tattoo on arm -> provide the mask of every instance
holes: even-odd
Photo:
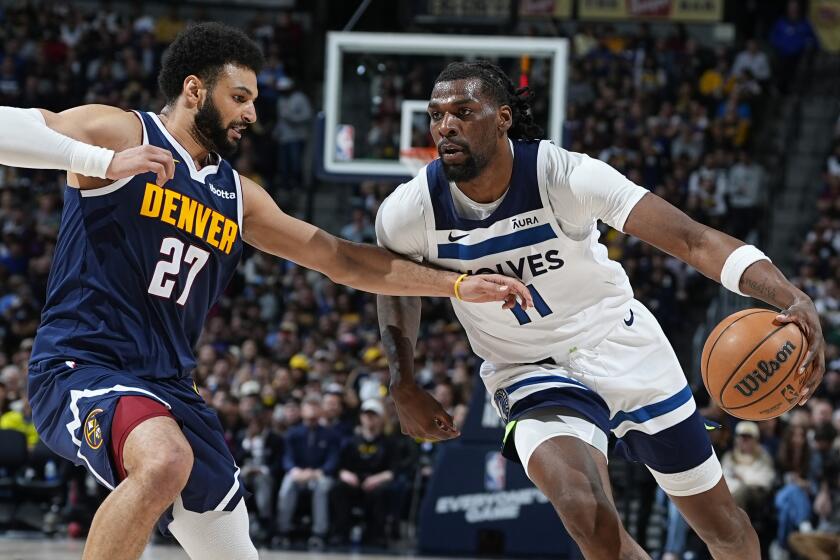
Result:
[[[801,298],[808,298],[803,293],[788,281],[777,267],[767,260],[756,262],[747,268],[740,279],[739,288],[745,294],[759,299],[780,309],[785,309]]]
[[[413,382],[414,376],[414,351],[419,331],[421,311],[421,301],[419,297],[405,297],[383,296],[379,295],[377,299],[377,308],[379,319],[381,337],[390,368],[392,386],[402,383]]]
[[[762,299],[768,299],[774,301],[776,300],[777,292],[775,288],[768,284],[768,278],[762,278],[761,281],[744,278],[743,281],[744,287],[750,288],[748,292],[746,292],[761,298]]]

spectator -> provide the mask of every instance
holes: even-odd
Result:
[[[730,211],[729,216],[730,224],[729,229],[736,238],[745,239],[748,233],[758,225],[764,197],[762,186],[764,177],[764,172],[761,166],[754,162],[746,149],[740,149],[738,156],[738,162],[729,169],[726,185],[726,191],[728,198]]]
[[[770,42],[776,52],[778,59],[778,87],[783,92],[787,92],[794,76],[801,58],[809,51],[815,48],[817,44],[817,40],[810,23],[800,15],[800,5],[798,0],[788,0],[786,15],[779,18],[771,29]]]
[[[807,431],[805,426],[790,424],[784,434],[779,450],[778,464],[784,475],[784,486],[777,492],[774,500],[776,508],[778,526],[776,538],[773,544],[772,555],[778,558],[783,557],[788,549],[788,536],[797,530],[809,519],[811,512],[810,486],[808,480],[810,461],[810,451],[807,439]]]
[[[283,465],[286,472],[278,497],[278,511],[279,531],[282,545],[288,549],[293,519],[297,506],[300,493],[303,489],[311,492],[312,506],[312,534],[309,540],[309,548],[318,549],[323,548],[329,527],[329,494],[338,464],[339,450],[338,436],[330,429],[320,425],[322,413],[319,397],[308,397],[303,403],[301,409],[302,424],[289,430],[285,439],[285,451]]]
[[[0,429],[14,430],[23,433],[26,437],[28,446],[30,450],[34,448],[39,441],[39,437],[34,425],[32,418],[32,413],[28,398],[25,397],[20,400],[13,402],[10,406],[10,410],[0,415]]]
[[[303,186],[303,161],[310,133],[312,115],[312,107],[306,94],[298,88],[293,80],[288,77],[281,77],[277,83],[278,98],[277,105],[277,123],[274,130],[273,135],[278,144],[278,175],[277,184],[293,189]]]
[[[323,416],[322,423],[340,436],[343,445],[344,440],[349,439],[353,434],[354,424],[347,417],[345,413],[344,396],[340,386],[329,386],[326,390],[323,396]]]
[[[830,560],[840,557],[840,451],[833,449],[825,462],[818,491],[813,504],[813,509],[818,521],[814,532],[796,532],[790,535],[789,542],[791,549],[797,554],[809,560]],[[827,440],[837,433],[832,428],[819,435]]]
[[[363,243],[371,243],[375,241],[375,232],[373,224],[369,218],[367,213],[361,208],[354,208],[352,212],[352,221],[344,226],[341,231],[341,237],[354,242]]]
[[[282,461],[283,439],[271,429],[261,405],[252,415],[248,421],[245,433],[241,436],[240,455],[237,460],[244,483],[254,494],[255,508],[251,509],[253,518],[256,522],[252,535],[258,540],[263,540],[271,527],[274,497],[277,485],[282,475]]]
[[[736,77],[743,76],[745,71],[749,71],[750,75],[760,82],[766,82],[770,77],[771,73],[768,59],[766,54],[759,49],[758,43],[755,39],[751,39],[746,42],[745,49],[738,53],[732,67],[732,75]]]
[[[347,540],[351,526],[353,507],[360,507],[364,510],[365,520],[364,541],[375,546],[383,546],[385,542],[385,527],[388,510],[387,505],[390,483],[394,478],[397,459],[392,440],[383,434],[384,422],[384,406],[379,399],[369,399],[362,403],[360,417],[361,423],[359,433],[343,445],[339,465],[339,480],[333,492],[333,501],[335,505],[335,531],[340,540]]]
[[[740,421],[735,428],[735,448],[724,455],[721,463],[725,479],[736,503],[749,514],[758,511],[765,503],[774,483],[775,475],[773,460],[764,448],[759,444],[759,428],[756,423],[748,421]]]

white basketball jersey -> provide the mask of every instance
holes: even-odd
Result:
[[[633,294],[627,277],[621,266],[607,257],[607,248],[598,243],[599,233],[593,221],[591,232],[587,238],[577,241],[566,236],[557,221],[549,201],[544,173],[538,172],[538,154],[543,143],[518,141],[513,143],[514,161],[510,187],[503,201],[489,217],[483,220],[466,220],[456,213],[447,179],[439,160],[432,161],[418,177],[421,184],[428,241],[428,261],[444,268],[477,274],[498,273],[519,278],[530,288],[535,306],[526,311],[517,306],[514,310],[502,310],[498,303],[470,304],[452,300],[455,311],[466,331],[473,349],[483,359],[498,364],[533,363],[549,357],[564,357],[570,348],[588,340],[599,341],[622,315]]]

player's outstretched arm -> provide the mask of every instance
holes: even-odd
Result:
[[[117,108],[103,105],[86,105],[58,113],[43,110],[0,107],[0,164],[23,168],[64,170],[83,177],[117,180],[146,172],[156,172],[158,185],[174,176],[174,164],[171,153],[161,148],[142,145],[142,126],[135,115]]]
[[[390,392],[394,400],[402,432],[412,437],[435,441],[450,439],[460,435],[452,418],[430,394],[417,385],[414,375],[414,350],[418,336],[421,313],[421,301],[419,297],[405,297],[377,296],[377,309],[383,346],[389,363],[390,373]]]
[[[721,232],[698,223],[658,196],[648,193],[632,209],[624,225],[624,231],[668,253],[692,266],[705,275],[739,294],[757,298],[782,310],[777,320],[781,322],[795,322],[806,335],[810,349],[800,371],[811,369],[803,391],[802,404],[808,399],[821,380],[825,370],[824,343],[818,314],[811,299],[787,280],[781,272],[757,249]]]
[[[291,260],[303,266],[323,273],[335,282],[370,292],[387,295],[409,295],[443,297],[457,296],[462,300],[475,303],[501,301],[506,308],[513,307],[518,296],[524,307],[533,305],[529,290],[518,280],[498,275],[469,276],[460,280],[456,294],[455,287],[460,275],[454,272],[436,269],[418,264],[379,247],[351,242],[335,237],[312,225],[283,213],[263,188],[242,176],[244,212],[242,237],[246,242],[268,253]]]

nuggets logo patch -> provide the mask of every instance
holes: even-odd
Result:
[[[498,411],[502,417],[503,423],[508,423],[510,414],[509,398],[507,392],[502,387],[494,393],[494,401],[497,407]]]
[[[100,448],[103,442],[103,438],[101,426],[97,416],[103,412],[101,408],[96,408],[88,414],[84,424],[84,433],[86,442],[91,449],[96,450]]]

